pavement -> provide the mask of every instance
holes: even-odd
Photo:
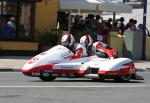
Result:
[[[28,60],[32,57],[28,56],[0,56],[0,72],[5,71],[20,71],[21,70],[23,66],[27,61]],[[134,61],[135,66],[138,72],[139,71],[150,71],[150,61],[141,61],[139,60],[137,61],[138,60]]]
[[[21,70],[23,66],[27,61],[28,60],[32,57],[29,56],[0,56],[0,71],[20,71]]]

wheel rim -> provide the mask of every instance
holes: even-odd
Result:
[[[52,81],[56,79],[57,78],[53,76],[52,77],[50,73],[45,72],[41,73],[41,74],[39,78],[44,81]]]
[[[130,80],[131,76],[131,74],[127,75],[122,75],[121,78],[122,80],[126,81]]]
[[[50,77],[50,74],[49,73],[43,72],[41,75],[44,77]]]

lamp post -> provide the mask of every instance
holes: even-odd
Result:
[[[146,50],[146,25],[147,11],[147,0],[144,0],[144,4],[143,17],[143,28],[144,26],[143,31],[143,41],[142,54],[142,60],[145,60],[146,58],[145,52]]]

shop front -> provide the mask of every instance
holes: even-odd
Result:
[[[35,0],[0,0],[0,32],[0,39],[3,40],[27,40],[25,41],[33,40],[34,34],[34,30],[35,8]]]
[[[34,44],[34,39],[35,15],[35,5],[37,0],[0,0],[0,52],[1,52],[9,50],[11,51],[12,50],[32,50],[32,48],[29,42],[36,45],[32,45],[37,47],[37,43],[35,42]],[[18,48],[29,47],[25,45],[30,45],[30,48],[22,49],[18,49]],[[33,49],[34,47],[33,51],[36,50],[34,46]]]

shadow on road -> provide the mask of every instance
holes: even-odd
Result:
[[[56,83],[57,82],[61,82],[65,83],[66,81],[66,83],[71,82],[83,82],[96,83],[126,83],[124,84],[131,83],[144,83],[144,81],[134,81],[132,80],[128,82],[117,82],[113,80],[108,80],[100,81],[86,80],[61,80],[47,81],[38,80],[34,80],[32,81],[28,81],[31,82],[47,82],[52,83],[50,82]]]

